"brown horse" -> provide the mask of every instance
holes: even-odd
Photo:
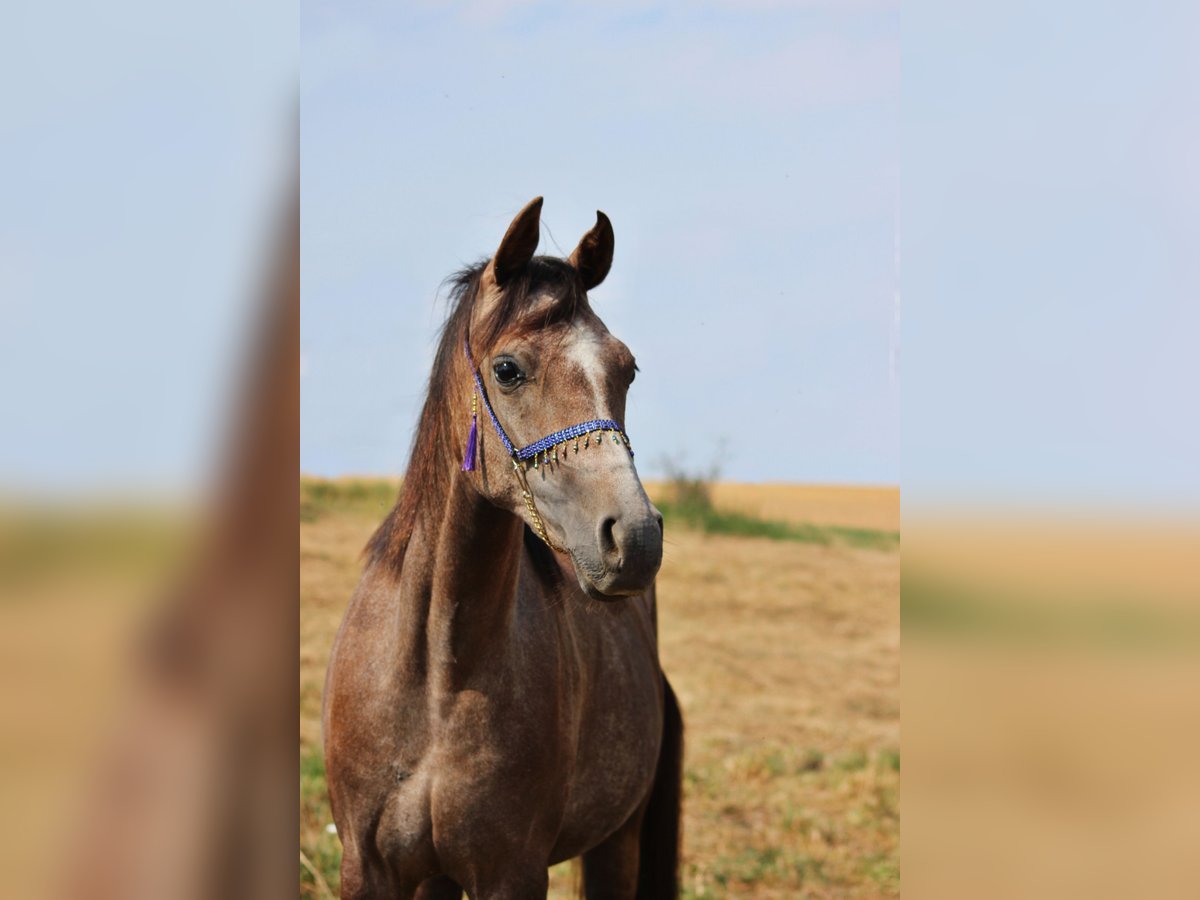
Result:
[[[643,491],[621,423],[636,365],[630,352],[593,313],[585,293],[605,279],[611,264],[614,234],[604,213],[567,260],[536,256],[542,200],[538,197],[516,215],[492,260],[466,268],[452,279],[452,310],[444,328],[407,474],[397,503],[368,544],[366,568],[336,638],[327,676],[324,713],[325,749],[332,808],[344,849],[341,877],[342,898],[460,898],[464,889],[475,900],[546,897],[549,865],[581,855],[586,898],[670,898],[676,895],[683,720],[657,658],[655,578],[662,556],[662,518]]]

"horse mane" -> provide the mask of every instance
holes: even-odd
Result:
[[[479,323],[477,334],[468,334],[487,260],[481,260],[454,273],[443,281],[450,310],[443,325],[408,464],[395,505],[371,537],[364,551],[370,563],[381,563],[399,573],[409,542],[416,524],[438,514],[443,506],[465,446],[466,422],[452,422],[448,413],[453,392],[469,389],[462,346],[469,336],[477,360],[490,350],[502,332],[515,325],[525,331],[572,319],[586,296],[577,270],[563,259],[541,256],[532,259],[521,274],[509,280],[487,317]],[[534,318],[530,314],[537,300],[550,292],[556,300]]]

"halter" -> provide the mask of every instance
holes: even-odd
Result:
[[[464,339],[464,350],[476,387],[472,395],[472,420],[462,467],[463,471],[474,471],[477,452],[477,397],[481,399],[501,442],[511,457],[514,471],[522,490],[523,498],[537,534],[552,549],[559,552],[567,552],[549,538],[528,485],[526,475],[531,463],[535,471],[541,465],[559,464],[559,449],[566,458],[569,443],[574,454],[579,454],[581,438],[585,450],[591,445],[600,446],[607,431],[613,443],[624,446],[632,458],[634,454],[630,442],[621,425],[612,419],[594,419],[554,432],[523,448],[517,449],[498,420],[471,354],[468,341]]]

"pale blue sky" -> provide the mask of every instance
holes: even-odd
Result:
[[[1200,4],[1187,0],[1146,4],[1022,1],[979,5],[940,0],[906,6],[903,18],[902,213],[905,365],[903,466],[904,506],[936,501],[1075,502],[1196,509],[1200,502],[1200,54]]]
[[[193,493],[212,468],[243,366],[252,309],[274,240],[270,235],[295,172],[294,152],[298,61],[295,14],[287,0],[249,4],[228,0],[193,5],[132,0],[101,4],[50,1],[6,3],[0,27],[0,492],[62,493],[77,500],[81,493],[155,489]]]
[[[212,457],[244,351],[250,306],[290,170],[297,69],[301,70],[304,191],[302,466],[312,472],[397,472],[403,467],[442,309],[433,294],[448,271],[493,249],[511,214],[534,194],[545,194],[545,248],[568,250],[603,207],[616,224],[617,261],[594,303],[642,361],[628,423],[646,470],[668,454],[707,463],[722,437],[730,439],[729,478],[904,482],[906,504],[923,500],[1096,500],[1159,506],[1200,505],[1200,251],[1200,4],[1018,0],[1003,4],[836,2],[832,0],[564,3],[301,4],[298,49],[295,5],[215,2],[182,6],[123,0],[100,9],[60,2],[9,4],[0,38],[0,489],[196,484]],[[903,287],[904,356],[899,358],[899,287]],[[899,449],[900,372],[903,368],[904,440]]]
[[[463,263],[491,253],[513,214],[533,195],[545,195],[542,251],[567,254],[602,208],[615,224],[616,251],[612,274],[592,296],[594,307],[640,359],[641,373],[631,395],[627,426],[647,475],[668,455],[695,466],[711,461],[722,438],[730,441],[724,475],[735,479],[894,483],[898,477],[898,380],[895,246],[898,146],[899,37],[896,5],[873,3],[489,3],[362,5],[304,3],[302,21],[303,292],[301,465],[315,474],[399,472],[405,463],[444,307],[434,299],[440,280]]]

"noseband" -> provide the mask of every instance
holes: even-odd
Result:
[[[633,456],[631,444],[621,425],[612,419],[597,419],[586,421],[552,433],[520,449],[516,448],[499,421],[491,404],[478,369],[472,357],[468,342],[464,339],[464,352],[477,388],[472,396],[472,420],[462,467],[463,471],[474,471],[477,452],[477,398],[481,399],[501,442],[511,457],[513,468],[522,490],[523,498],[536,532],[541,539],[556,552],[567,552],[549,538],[528,486],[526,474],[531,464],[533,469],[560,463],[559,450],[565,460],[569,448],[578,455],[582,438],[584,449],[602,444],[606,432],[614,443],[622,446]]]

